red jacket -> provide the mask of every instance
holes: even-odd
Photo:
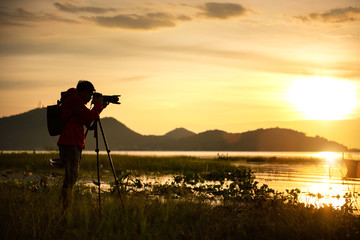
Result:
[[[63,130],[60,136],[57,145],[68,145],[77,146],[83,149],[85,146],[85,136],[84,125],[90,125],[94,120],[98,119],[99,115],[103,108],[102,103],[95,103],[91,111],[86,107],[84,101],[80,97],[77,90],[75,88],[71,88],[61,97],[66,96],[61,105],[61,114],[62,120],[65,125]]]

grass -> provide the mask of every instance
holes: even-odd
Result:
[[[133,170],[141,173],[158,172],[166,174],[167,173],[181,173],[185,171],[200,171],[218,169],[226,169],[232,166],[233,162],[238,161],[258,163],[274,163],[297,164],[301,163],[308,164],[318,163],[325,160],[314,158],[287,158],[265,157],[225,157],[220,155],[216,158],[203,158],[187,156],[143,156],[121,155],[111,155],[113,162],[116,169],[120,169]],[[0,168],[5,169],[12,169],[31,170],[35,171],[42,170],[54,170],[49,164],[49,158],[58,158],[58,153],[56,152],[43,153],[39,154],[33,153],[25,153],[0,153]],[[82,157],[81,170],[92,171],[96,168],[96,154],[83,154]],[[102,165],[108,167],[109,165],[109,160],[107,154],[100,154],[99,160]]]
[[[166,157],[156,158],[125,156],[114,156],[113,160],[117,168],[140,172],[150,171],[176,174],[173,182],[154,186],[148,189],[138,190],[136,185],[122,186],[124,209],[117,194],[112,191],[101,193],[101,212],[97,201],[96,188],[76,184],[72,207],[63,213],[58,199],[61,186],[61,177],[51,184],[41,180],[0,182],[0,239],[359,239],[360,235],[359,228],[360,220],[358,216],[351,214],[351,209],[344,207],[340,211],[328,206],[323,206],[319,208],[301,203],[297,200],[299,190],[293,190],[283,193],[279,193],[265,186],[258,187],[251,170],[233,167],[230,161],[211,159],[207,160],[183,157]],[[0,165],[2,169],[24,170],[28,171],[33,170],[34,174],[38,174],[49,169],[48,159],[57,155],[51,154],[0,154]],[[84,155],[83,164],[93,171],[94,155]],[[107,165],[107,157],[102,155],[102,161]],[[212,184],[203,182],[205,180],[215,181]],[[230,185],[224,179],[233,181]]]
[[[234,201],[225,201],[217,205],[211,204],[199,198],[189,197],[179,199],[150,197],[142,194],[130,194],[124,195],[124,209],[116,194],[102,193],[102,210],[100,216],[96,198],[89,188],[78,186],[74,193],[74,202],[71,208],[63,214],[58,201],[59,186],[40,186],[36,184],[30,184],[0,183],[0,198],[2,222],[0,226],[0,239],[358,239],[360,235],[358,228],[360,221],[358,217],[327,207],[318,208],[307,207],[297,203],[281,203],[274,200],[248,202]]]
[[[221,161],[216,158],[205,159],[193,157],[180,156],[170,157],[164,156],[160,157],[152,156],[142,156],[120,155],[113,155],[112,158],[115,168],[120,169],[133,170],[142,173],[156,172],[167,173],[179,173],[186,170],[193,171],[200,171],[216,169],[222,169],[230,167],[233,161]],[[49,158],[58,158],[58,153],[52,153],[37,154],[29,153],[18,153],[0,154],[0,168],[5,169],[12,169],[31,170],[35,171],[42,170],[54,170],[49,164]],[[92,154],[83,154],[82,157],[81,169],[93,171],[96,169],[96,155]],[[100,163],[110,169],[108,155],[100,154],[99,159]]]

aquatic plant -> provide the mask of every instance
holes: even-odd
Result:
[[[11,180],[5,170],[3,176],[7,180],[0,183],[0,239],[175,239],[360,239],[359,227],[360,217],[353,214],[353,194],[345,196],[348,200],[340,211],[330,206],[321,206],[317,207],[299,202],[300,190],[295,189],[284,192],[277,192],[265,185],[259,186],[254,174],[250,169],[234,167],[225,160],[215,160],[185,159],[184,164],[177,159],[162,159],[130,158],[123,161],[119,159],[114,162],[123,166],[122,170],[116,172],[121,184],[123,200],[113,191],[101,191],[101,216],[99,212],[96,186],[78,183],[75,187],[72,206],[64,213],[59,202],[59,194],[61,186],[61,177],[57,177],[54,181],[49,181],[44,173],[48,163],[49,156],[37,158],[31,154],[23,154],[27,161],[21,160],[21,167],[16,168],[39,177],[24,181],[21,179]],[[156,173],[157,166],[164,172],[170,172],[174,169],[174,177],[170,182],[149,184],[141,181],[138,173],[152,168]],[[84,161],[88,161],[88,167],[93,170],[93,156],[85,156]],[[25,167],[30,160],[34,163]],[[114,184],[110,184],[110,189],[114,188]]]
[[[0,225],[0,239],[7,239],[153,239],[303,239],[358,239],[360,235],[358,228],[360,222],[360,218],[345,212],[328,207],[316,208],[302,205],[296,201],[297,190],[288,192],[291,196],[285,194],[280,197],[275,194],[270,199],[268,193],[272,193],[266,185],[259,188],[253,186],[254,191],[247,193],[252,198],[229,198],[216,204],[212,201],[208,202],[203,198],[197,197],[192,188],[183,186],[183,182],[178,185],[173,182],[169,184],[159,185],[158,190],[146,192],[129,192],[125,195],[123,208],[117,195],[110,192],[103,192],[101,196],[102,203],[102,214],[100,215],[93,187],[77,184],[74,190],[74,200],[72,206],[64,213],[58,200],[60,185],[42,185],[38,182],[24,183],[8,182],[0,184],[0,213],[3,220]],[[157,197],[152,193],[157,192]],[[174,198],[175,193],[178,197]]]

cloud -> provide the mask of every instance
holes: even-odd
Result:
[[[243,6],[239,4],[229,3],[225,3],[207,2],[204,7],[202,7],[203,11],[205,11],[201,14],[204,15],[209,18],[223,19],[227,19],[233,17],[243,16],[248,11]]]
[[[176,18],[166,13],[159,12],[155,13],[148,13],[144,15],[130,14],[122,14],[110,17],[103,16],[89,17],[82,17],[94,22],[102,26],[111,27],[123,28],[128,29],[137,29],[146,30],[155,29],[163,27],[172,27],[176,26],[175,21],[180,19]],[[183,20],[185,18],[182,16]]]
[[[53,14],[45,13],[34,13],[27,10],[23,8],[18,8],[17,10],[11,11],[0,10],[0,25],[12,25],[27,26],[27,23],[30,22],[51,21],[55,21],[71,23],[76,23],[77,21],[70,19],[61,17]]]
[[[145,79],[149,79],[147,78],[151,77],[151,75],[135,75],[137,76],[125,77],[121,78],[118,80],[125,82],[129,81],[130,82],[137,81],[141,81]]]
[[[154,13],[136,14],[121,14],[114,16],[103,16],[81,17],[94,22],[102,26],[128,29],[147,30],[151,30],[166,27],[175,27],[177,21],[190,21],[194,19],[187,15],[174,16],[170,14],[163,12],[152,12]],[[224,3],[208,2],[204,6],[200,7],[201,11],[200,15],[208,18],[225,19],[242,16],[246,14],[249,10],[244,8],[241,4],[228,3]]]
[[[126,29],[141,30],[151,30],[163,28],[175,27],[178,22],[191,21],[195,19],[197,14],[170,14],[166,12],[156,10],[152,12],[139,13],[122,13],[111,16],[108,13],[120,11],[116,8],[108,8],[76,5],[71,3],[55,2],[53,6],[58,10],[58,14],[42,12],[33,12],[24,8],[18,8],[14,10],[9,10],[5,8],[0,8],[0,26],[11,26],[29,26],[31,22],[44,22],[53,21],[69,23],[80,23],[80,19],[91,21],[101,26]],[[208,2],[203,7],[202,5],[200,15],[208,18],[225,19],[243,15],[249,11],[239,4]],[[92,14],[89,16],[77,16],[73,19],[61,16],[62,12],[76,14],[83,13]],[[198,6],[193,8],[199,10]]]
[[[26,90],[33,89],[38,89],[42,87],[53,86],[55,83],[47,81],[43,80],[45,81],[37,80],[39,81],[30,81],[13,79],[9,80],[0,79],[0,87],[1,91],[12,90],[21,90],[28,89]]]
[[[190,17],[185,15],[181,15],[177,17],[178,20],[183,21],[190,21],[193,19]]]
[[[298,19],[304,22],[314,22],[314,21],[326,23],[340,23],[358,21],[360,20],[360,8],[353,7],[350,7],[346,8],[336,8],[325,12],[319,13],[314,12],[304,16],[295,16],[294,18]]]
[[[84,16],[80,18],[84,19],[89,20],[96,23],[101,26],[117,28],[129,29],[142,30],[151,30],[166,27],[172,27],[176,26],[176,21],[188,21],[192,20],[192,18],[183,14],[178,16],[174,16],[170,14],[163,12],[154,12],[139,14],[140,13],[126,14],[118,14],[114,16],[105,15],[105,13],[119,11],[115,8],[105,8],[82,6],[77,6],[72,4],[66,3],[61,3],[57,2],[54,4],[59,10],[72,13],[85,12],[90,13],[94,13],[96,16]]]
[[[84,12],[99,14],[101,14],[109,12],[113,12],[118,11],[114,8],[106,8],[92,7],[86,6],[82,7],[73,5],[68,3],[63,4],[58,2],[57,2],[53,5],[55,5],[55,7],[62,11],[67,12],[73,13]]]

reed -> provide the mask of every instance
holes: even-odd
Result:
[[[233,162],[251,162],[272,163],[297,164],[302,163],[306,164],[313,163],[318,163],[325,160],[315,158],[311,159],[307,158],[293,158],[257,157],[225,157],[221,156],[210,158],[203,158],[188,156],[145,156],[117,155],[111,155],[116,169],[125,170],[135,170],[141,173],[155,172],[168,173],[180,173],[186,170],[193,171],[203,171],[217,169],[225,169],[233,167]],[[0,153],[0,168],[5,169],[12,169],[31,170],[35,171],[40,170],[48,170],[52,169],[48,162],[52,158],[58,158],[58,152],[36,153],[25,153]],[[93,171],[96,167],[96,154],[83,154],[82,157],[81,169]],[[100,163],[105,167],[109,166],[108,156],[105,154],[100,154],[99,157]]]
[[[216,169],[223,169],[231,167],[232,163],[231,161],[220,161],[216,158],[212,158],[206,159],[193,157],[181,156],[168,157],[164,156],[141,156],[119,155],[112,155],[113,162],[116,169],[123,170],[135,170],[141,173],[155,172],[170,173],[178,173],[186,170],[195,171],[202,171]],[[7,154],[7,153],[0,154],[0,168],[5,169],[14,169],[38,171],[41,170],[54,170],[49,164],[50,158],[58,158],[58,154],[54,152],[52,153],[11,153]],[[96,155],[92,154],[83,154],[82,157],[81,170],[94,171],[96,168]],[[105,167],[109,168],[109,160],[107,155],[100,154],[99,159],[101,164]]]
[[[358,228],[360,221],[359,217],[328,207],[317,208],[307,207],[297,202],[286,203],[275,199],[247,201],[225,201],[219,204],[213,204],[193,196],[176,199],[169,197],[162,198],[141,194],[124,194],[124,209],[116,194],[108,193],[102,194],[102,211],[100,216],[96,199],[91,189],[79,184],[74,193],[74,202],[70,209],[63,213],[58,201],[58,186],[48,186],[35,183],[21,184],[20,183],[0,183],[0,212],[2,220],[0,227],[0,239],[7,239],[358,239],[360,235]]]
[[[101,193],[101,212],[97,201],[96,188],[77,183],[74,192],[74,200],[70,208],[64,212],[59,202],[59,196],[61,185],[61,178],[57,178],[55,182],[48,183],[45,178],[36,178],[32,181],[11,180],[3,176],[6,181],[0,182],[0,239],[360,239],[359,223],[360,217],[351,213],[351,203],[347,203],[339,210],[329,206],[316,207],[298,202],[299,190],[293,190],[283,193],[276,192],[265,185],[258,186],[253,173],[249,169],[233,167],[232,160],[220,159],[202,159],[190,157],[143,157],[116,155],[112,158],[116,168],[129,171],[129,175],[124,175],[124,179],[133,177],[133,185],[122,185],[124,208],[117,194],[112,191]],[[3,172],[7,169],[31,172],[35,175],[41,175],[50,169],[49,158],[56,157],[56,153],[37,154],[29,153],[16,153],[12,154],[0,154],[0,166]],[[133,172],[150,172],[174,173],[174,180],[168,183],[155,185],[144,188]],[[94,171],[96,167],[96,156],[84,154],[82,168],[86,171]],[[101,164],[108,164],[107,155],[100,155]]]

